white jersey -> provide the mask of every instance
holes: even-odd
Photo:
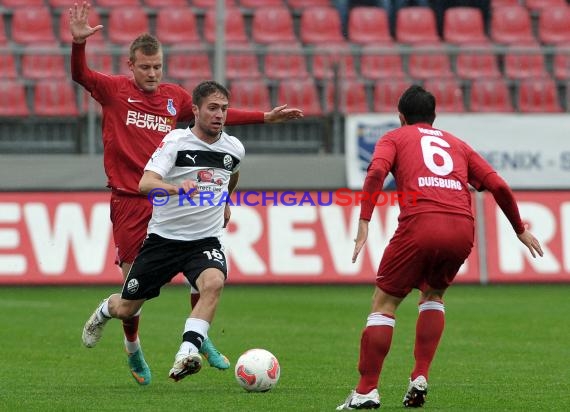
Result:
[[[225,205],[228,198],[228,185],[231,175],[237,172],[245,153],[244,145],[235,137],[222,132],[220,139],[212,144],[207,144],[194,135],[189,129],[175,129],[167,134],[145,167],[145,171],[152,171],[162,176],[164,181],[176,185],[185,180],[197,181],[199,193],[193,197],[182,194],[171,195],[167,202],[161,206],[155,204],[147,233],[154,233],[164,238],[189,241],[212,237],[220,238],[223,226]]]

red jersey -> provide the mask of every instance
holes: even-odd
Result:
[[[414,124],[390,131],[377,142],[363,190],[371,194],[381,189],[383,181],[389,170],[394,175],[398,192],[403,192],[400,205],[400,220],[417,213],[434,212],[452,213],[466,215],[472,218],[471,199],[468,183],[478,190],[483,190],[485,180],[489,174],[496,173],[489,163],[485,160],[466,143],[449,133],[435,128],[428,124]],[[361,218],[370,220],[374,205],[372,201],[362,205]]]
[[[102,107],[102,134],[104,153],[104,167],[108,180],[108,187],[124,193],[139,194],[138,185],[146,164],[158,145],[169,131],[175,128],[178,121],[189,121],[193,119],[191,94],[179,85],[166,83],[160,84],[154,93],[143,92],[129,76],[103,74],[92,70],[87,66],[85,54],[85,44],[72,44],[71,64],[72,78],[84,87]],[[264,123],[264,112],[229,109],[226,124]]]

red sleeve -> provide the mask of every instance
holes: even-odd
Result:
[[[378,197],[383,187],[384,181],[387,175],[391,169],[396,155],[396,148],[393,141],[389,137],[385,136],[377,142],[372,160],[368,168],[367,173],[363,187],[363,192],[367,194],[366,198],[362,201],[361,206],[360,219],[366,220],[370,220]]]
[[[264,112],[258,111],[252,111],[229,108],[227,113],[226,124],[229,125],[238,125],[260,123],[264,123]]]
[[[78,83],[85,87],[89,90],[91,85],[94,80],[93,77],[94,77],[93,72],[87,65],[85,52],[86,42],[82,43],[72,43],[71,60],[71,69],[72,79]]]
[[[491,165],[480,155],[470,147],[467,145],[468,155],[468,183],[472,186],[478,191],[484,190],[483,183],[486,177],[490,174],[495,173],[495,171]]]
[[[516,233],[520,234],[524,232],[525,228],[521,219],[514,195],[507,183],[495,172],[487,175],[483,182],[483,188],[491,192],[495,200],[511,224]]]

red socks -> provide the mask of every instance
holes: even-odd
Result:
[[[416,326],[416,334],[414,354],[415,360],[415,365],[411,375],[412,380],[421,375],[428,379],[428,372],[444,329],[445,321],[445,317],[444,306],[442,302],[434,301],[425,301],[419,305],[419,314]]]
[[[122,321],[123,328],[124,334],[127,340],[131,342],[135,342],[137,338],[138,334],[138,328],[140,316],[136,315],[130,319]]]

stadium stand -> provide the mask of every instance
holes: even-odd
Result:
[[[432,9],[425,7],[405,7],[398,11],[396,19],[396,38],[399,42],[407,44],[437,44],[441,41],[437,32],[437,28],[435,14]]]
[[[439,112],[531,113],[569,111],[570,100],[570,4],[564,0],[492,0],[491,19],[485,23],[481,9],[461,5],[446,9],[439,36],[434,11],[424,7],[406,7],[398,11],[395,34],[391,35],[386,11],[378,7],[355,7],[350,12],[343,36],[339,14],[332,0],[228,0],[226,12],[227,80],[235,94],[253,95],[254,105],[286,103],[303,107],[308,118],[319,124],[342,118],[343,114],[371,111],[393,114],[400,92],[411,83],[422,84],[436,94]],[[213,77],[213,46],[216,30],[215,0],[92,0],[90,25],[104,24],[105,28],[90,39],[86,54],[90,67],[105,73],[131,74],[125,62],[129,43],[142,32],[155,33],[165,46],[165,80],[178,82],[191,90],[200,80]],[[27,116],[41,124],[43,117],[50,127],[40,129],[39,137],[51,127],[55,117],[65,118],[64,109],[56,116],[34,104],[41,80],[54,79],[74,85],[69,74],[70,37],[67,10],[70,0],[0,0],[0,63],[4,69],[4,80],[19,79],[15,92],[2,88],[14,100],[14,114],[9,114],[12,107],[0,107],[1,117]],[[82,92],[71,98],[80,116],[68,114],[67,123],[80,124],[86,129],[84,115],[90,97]],[[81,146],[73,130],[58,144],[44,135],[45,145],[52,144],[59,150],[74,152]],[[281,141],[282,146],[300,150],[302,143]],[[262,142],[256,137],[261,129],[251,128],[253,142]],[[252,107],[248,101],[232,103],[243,107]],[[90,106],[99,117],[98,103]],[[311,150],[322,150],[311,141]],[[337,113],[330,104],[339,102]],[[297,127],[287,125],[285,134]],[[262,147],[271,147],[270,137]],[[327,115],[319,120],[311,116]],[[6,148],[0,136],[0,148]],[[333,129],[329,123],[323,130]]]
[[[377,7],[356,7],[351,10],[349,15],[348,30],[348,39],[355,44],[368,45],[366,44],[374,45],[393,44],[393,39],[390,33],[389,23],[387,14],[385,10]]]

